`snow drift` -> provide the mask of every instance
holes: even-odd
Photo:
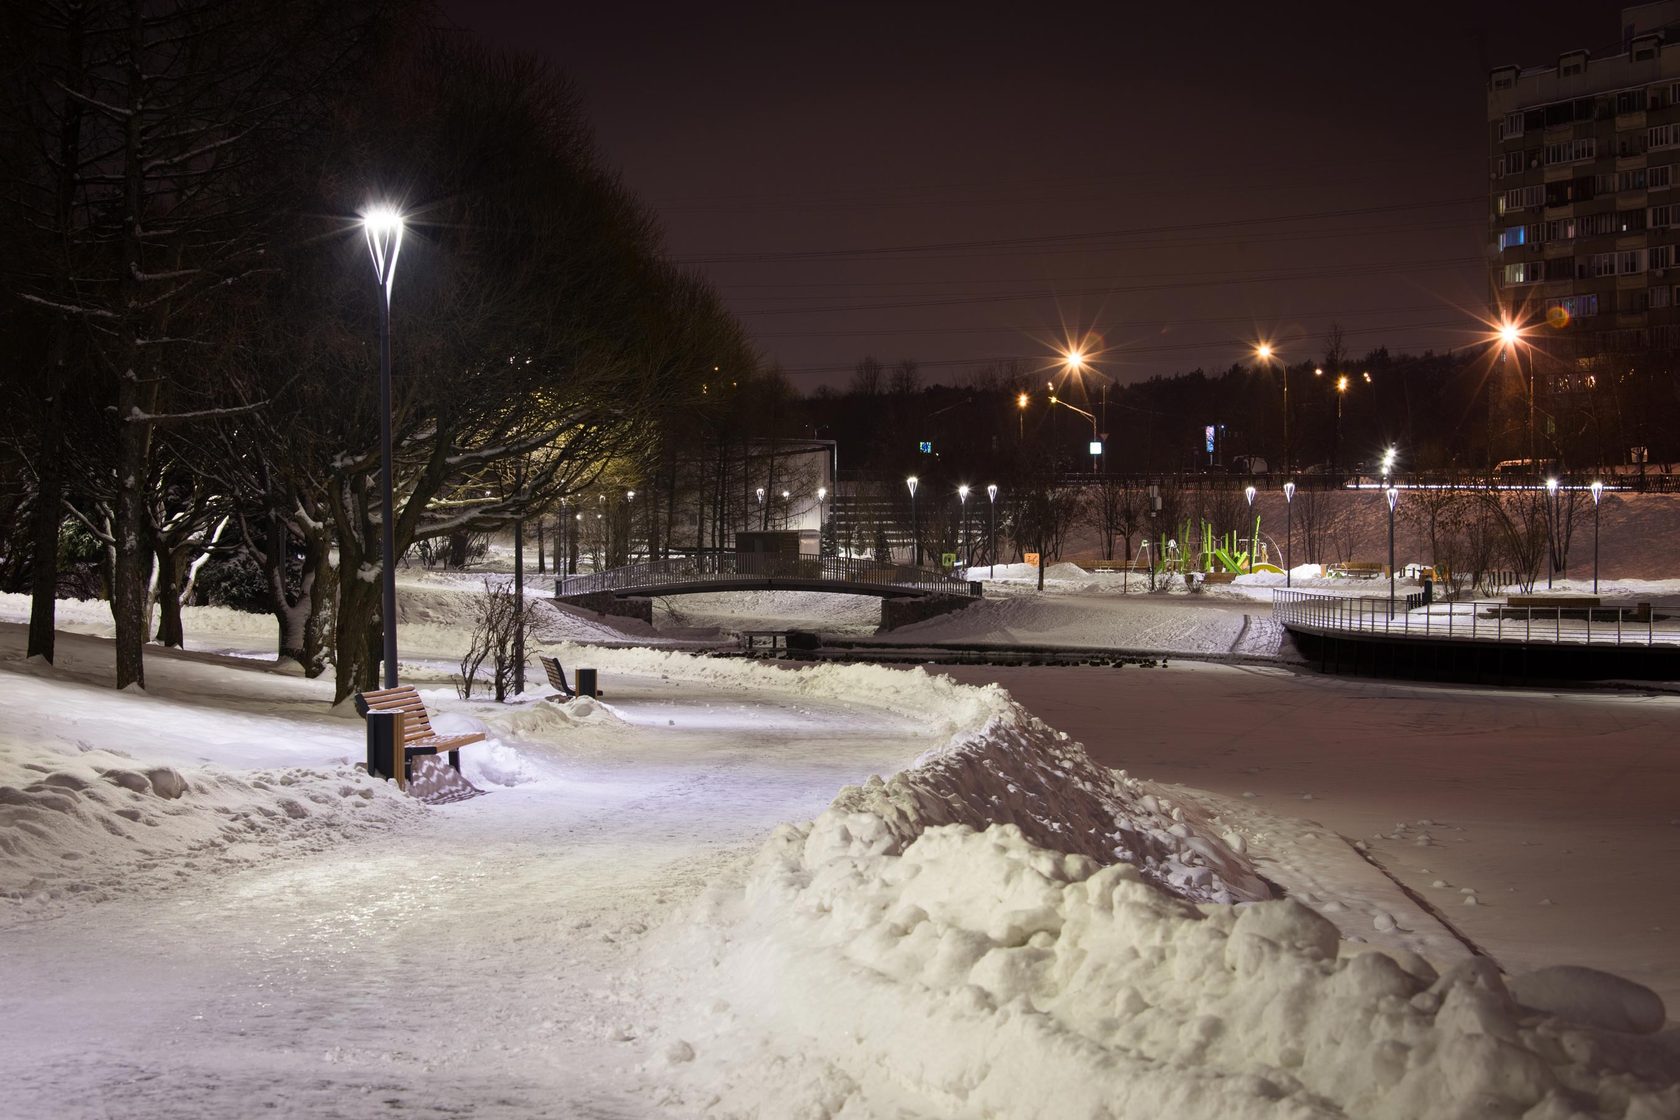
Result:
[[[707,1115],[1181,1117],[1555,1118],[1597,1116],[1630,1119],[1680,1115],[1675,1039],[1648,1034],[1664,1022],[1660,1001],[1635,983],[1579,968],[1506,980],[1484,959],[1439,970],[1417,954],[1346,943],[1330,921],[1294,900],[1276,900],[1241,852],[1154,788],[1093,765],[1079,746],[1022,711],[996,688],[977,690],[990,716],[893,778],[847,788],[815,822],[781,827],[737,878],[714,885],[661,948],[670,1011],[655,1047],[680,1080],[678,1105]]]

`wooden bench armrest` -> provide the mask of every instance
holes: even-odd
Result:
[[[468,733],[454,736],[436,736],[420,739],[412,740],[405,745],[405,750],[411,754],[430,754],[445,753],[476,742],[486,741],[487,737],[481,733]]]

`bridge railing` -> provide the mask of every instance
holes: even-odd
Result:
[[[1624,646],[1680,645],[1680,625],[1672,620],[1658,621],[1647,603],[1636,606],[1573,607],[1569,605],[1518,607],[1499,600],[1463,600],[1416,603],[1417,596],[1400,599],[1340,596],[1328,593],[1279,590],[1274,590],[1273,619],[1287,628],[1327,634],[1343,633],[1401,638],[1492,642]]]
[[[586,594],[603,591],[656,591],[661,587],[713,582],[723,589],[732,584],[756,584],[772,579],[855,584],[903,591],[971,597],[976,594],[968,581],[933,569],[861,559],[777,556],[773,554],[706,553],[688,557],[631,564],[602,572],[563,577],[557,581],[556,594],[563,596]]]

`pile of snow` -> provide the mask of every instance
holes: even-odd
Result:
[[[426,812],[422,805],[360,770],[295,767],[237,772],[216,766],[181,768],[144,762],[110,749],[62,752],[35,744],[0,741],[0,924],[50,912],[70,900],[95,901],[145,891],[210,871],[224,873],[271,858],[281,850],[294,853],[327,849],[354,834],[389,829]]]
[[[1330,920],[1295,899],[1278,900],[1247,859],[1243,839],[1156,788],[1092,764],[1080,745],[1036,720],[995,687],[970,690],[985,715],[900,774],[845,789],[815,822],[781,826],[748,866],[712,886],[685,919],[662,930],[648,987],[667,999],[649,1057],[678,1080],[665,1104],[704,1115],[1202,1117],[1235,1120],[1281,1117],[1667,1117],[1680,1108],[1673,1040],[1658,1035],[1665,1017],[1660,999],[1636,983],[1583,968],[1548,969],[1509,981],[1481,958],[1437,966],[1413,951],[1346,942]],[[786,674],[823,687],[822,669]]]
[[[978,730],[962,734],[884,782],[878,778],[842,791],[808,836],[807,844],[850,852],[901,853],[930,828],[954,823],[980,830],[996,824],[1008,825],[1026,842],[1093,861],[1093,867],[1118,861],[1135,864],[1144,878],[1184,899],[1227,903],[1270,898],[1273,891],[1211,825],[1153,788],[1092,762],[1082,746],[1024,711],[996,687],[978,690],[998,707]]]

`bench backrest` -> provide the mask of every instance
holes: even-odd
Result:
[[[567,682],[563,668],[557,658],[539,655],[539,661],[542,665],[550,685],[558,691],[567,695],[573,695],[573,690]]]
[[[400,686],[395,688],[359,692],[356,697],[357,706],[365,717],[368,711],[402,711],[405,715],[404,723],[404,743],[434,737],[425,706],[414,686]]]

